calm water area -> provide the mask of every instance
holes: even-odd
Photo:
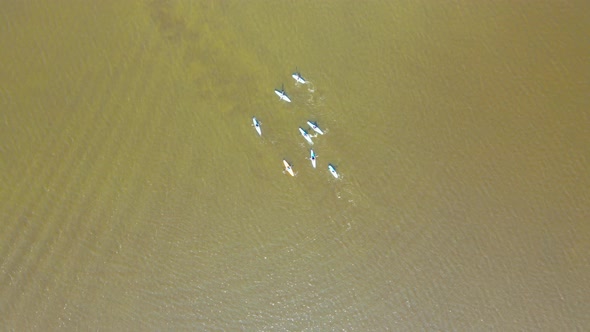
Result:
[[[0,1],[0,331],[584,331],[590,328],[590,1],[349,1],[188,1],[160,0],[113,1]],[[313,138],[317,169],[307,159],[310,147],[297,130],[315,120],[326,133]],[[272,91],[284,87],[293,102],[282,102]],[[297,69],[310,82],[302,86],[290,77]],[[281,160],[292,162],[296,177],[285,174]],[[262,137],[252,127],[253,115],[261,121]],[[328,162],[338,168],[339,180],[327,171]]]

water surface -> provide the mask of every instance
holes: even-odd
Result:
[[[453,3],[370,1],[305,1],[293,3],[264,1],[163,1],[39,2],[3,2],[0,35],[0,325],[7,330],[312,330],[583,330],[589,328],[590,226],[589,126],[589,7],[586,2],[492,3],[457,1]],[[313,138],[319,169],[311,169],[308,146],[296,129],[308,120],[317,121],[327,134]],[[272,90],[284,86],[293,103],[279,102]],[[297,86],[289,75],[297,68],[311,82]],[[282,158],[294,163],[295,178],[282,172]],[[263,138],[258,137],[250,124],[253,115],[262,122]],[[336,164],[342,179],[331,178],[326,164]]]

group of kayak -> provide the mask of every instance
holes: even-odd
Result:
[[[291,100],[282,87],[281,89],[275,89],[275,94],[282,100],[286,102],[291,102]],[[303,127],[299,127],[299,132],[310,145],[314,144],[312,137]],[[324,133],[317,123],[308,120],[307,123],[310,128],[319,135],[323,135]],[[301,76],[299,72],[294,72],[291,76],[298,84],[306,84],[309,82]],[[260,122],[255,116],[251,119],[258,135],[262,136],[262,131]],[[292,165],[284,158],[283,163],[286,172],[292,176],[295,176]],[[313,168],[316,168],[317,164],[317,157],[313,149],[310,149],[310,160]],[[334,178],[339,178],[339,175],[332,164],[328,164],[328,169]]]

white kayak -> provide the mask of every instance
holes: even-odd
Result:
[[[324,133],[317,125],[316,123],[309,121],[307,121],[307,124],[317,133],[321,135],[325,134]]]
[[[275,94],[277,94],[279,96],[280,100],[283,100],[290,103],[291,101],[291,100],[283,89],[279,90],[280,89],[275,89]]]
[[[316,168],[316,160],[317,162],[315,153],[312,148],[310,151],[310,160],[313,167],[314,168]]]
[[[339,174],[337,172],[335,168],[331,163],[330,165],[329,163],[328,168],[330,172],[335,178],[339,178]]]
[[[262,134],[260,124],[260,122],[255,118],[257,117],[254,117],[252,118],[253,124],[257,132],[261,137]]]
[[[311,137],[303,128],[299,127],[299,130],[301,134],[310,144],[314,144],[311,138]]]
[[[285,160],[283,160],[283,162],[285,169],[291,176],[295,176],[294,172],[292,168],[292,165],[290,164]]]
[[[302,84],[306,84],[307,82],[301,75],[299,72],[294,72],[291,76],[296,82]]]

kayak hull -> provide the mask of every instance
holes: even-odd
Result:
[[[302,84],[306,84],[308,82],[298,73],[293,73],[292,76],[293,79],[298,83]]]
[[[334,166],[330,164],[328,165],[328,169],[334,178],[339,178],[339,175],[336,170]]]
[[[307,123],[310,127],[311,128],[317,133],[321,135],[325,134],[324,133],[314,122],[308,121],[307,122]]]
[[[280,100],[283,100],[290,103],[291,101],[291,100],[283,90],[280,90],[276,89],[274,90],[276,95],[279,96]]]
[[[308,143],[313,145],[314,144],[311,138],[311,137],[303,128],[299,127],[299,130],[301,134],[308,142]]]
[[[261,130],[260,123],[256,118],[257,117],[254,117],[252,118],[253,124],[259,136],[263,135],[262,134]]]
[[[313,150],[313,148],[310,152],[310,157],[311,163],[313,168],[316,168],[316,156]]]
[[[285,160],[283,160],[283,162],[285,169],[291,176],[295,176],[294,172],[292,168],[292,165],[290,164]]]

